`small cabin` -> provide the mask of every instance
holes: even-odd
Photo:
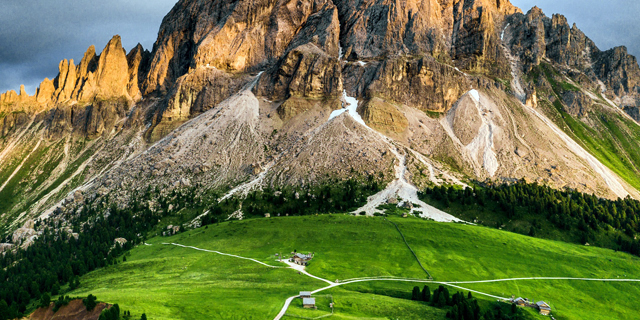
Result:
[[[513,300],[513,303],[519,306],[523,306],[522,307],[526,306],[527,302],[524,298],[519,297],[519,298]]]
[[[305,308],[312,309],[316,309],[316,303],[315,298],[303,298],[303,307]]]
[[[301,291],[299,295],[302,298],[311,298],[311,292],[309,291]]]
[[[549,315],[551,311],[551,309],[549,305],[543,301],[540,301],[536,303],[536,304],[540,312],[540,314],[545,315]]]
[[[307,255],[299,253],[293,253],[293,255],[290,261],[303,266],[307,266],[309,261],[314,257],[310,254]]]

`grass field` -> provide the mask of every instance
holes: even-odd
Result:
[[[92,293],[102,301],[120,304],[121,308],[137,314],[144,312],[152,319],[271,319],[278,313],[286,298],[304,290],[313,290],[326,287],[326,283],[307,277],[289,269],[272,269],[250,261],[179,247],[161,244],[170,242],[249,257],[278,266],[274,253],[315,252],[315,257],[307,268],[308,273],[331,280],[371,276],[390,276],[422,278],[426,276],[394,227],[380,217],[371,218],[340,215],[316,216],[286,217],[227,222],[165,238],[159,237],[148,240],[149,246],[140,246],[130,251],[126,262],[93,272],[81,278],[81,287],[70,294],[78,297]],[[609,250],[532,238],[489,228],[457,224],[444,224],[413,218],[393,218],[421,261],[437,281],[487,280],[500,278],[529,277],[640,278],[640,260],[633,256]],[[636,301],[640,298],[640,284],[563,281],[526,281],[461,285],[467,288],[505,297],[513,295],[551,302],[556,319],[631,319],[638,309]],[[422,284],[383,281],[354,283],[323,291],[320,295],[331,294],[335,302],[335,313],[330,319],[444,319],[445,310],[437,309],[423,303],[409,300],[413,286]],[[290,314],[310,317],[311,310],[304,310],[294,301],[289,310]],[[486,306],[496,299],[474,295]],[[320,309],[317,315],[327,314],[327,309]],[[532,318],[545,318],[529,311]]]

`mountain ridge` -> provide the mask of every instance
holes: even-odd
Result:
[[[203,195],[253,182],[252,187],[324,184],[334,178],[373,179],[384,185],[404,179],[419,188],[433,184],[457,184],[473,181],[501,183],[523,179],[592,193],[605,197],[639,197],[636,181],[617,169],[607,153],[600,154],[590,145],[591,137],[578,137],[578,128],[611,143],[634,173],[638,172],[634,144],[612,135],[597,115],[605,114],[632,133],[638,124],[623,122],[636,116],[640,75],[637,60],[621,47],[602,52],[575,26],[570,26],[562,15],[547,16],[536,6],[525,14],[508,1],[474,0],[375,1],[364,3],[353,0],[277,1],[214,1],[180,0],[164,19],[151,53],[138,45],[127,54],[116,35],[98,57],[91,45],[79,65],[63,59],[55,80],[45,79],[34,96],[10,91],[0,96],[0,118],[2,179],[8,179],[4,197],[23,192],[24,199],[1,207],[3,232],[11,232],[30,218],[42,218],[74,212],[82,198],[110,196],[121,206],[126,206],[132,192],[157,184],[170,190],[199,185]],[[364,126],[348,114],[330,120],[330,113],[347,106],[346,97],[356,100],[356,112],[364,120]],[[578,123],[563,123],[565,113]]]

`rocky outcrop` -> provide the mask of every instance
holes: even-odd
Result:
[[[178,79],[178,80],[168,99],[167,106],[161,115],[164,121],[183,121],[200,114],[214,107],[232,94],[236,92],[249,81],[249,77],[237,77],[212,67],[201,67],[188,74]]]
[[[342,92],[343,88],[341,63],[337,57],[331,56],[319,48],[314,44],[309,43],[296,48],[290,51],[279,63],[277,68],[273,69],[261,78],[256,90],[259,95],[266,96],[273,100],[284,100],[290,97],[301,97],[314,99],[338,97]]]
[[[121,44],[121,40],[120,36],[114,36],[110,41],[102,52],[100,56],[95,76],[97,86],[95,92],[95,96],[99,99],[106,99],[124,97],[130,98],[127,89],[129,81],[129,67],[126,54]]]
[[[589,110],[593,102],[591,98],[587,95],[582,92],[578,91],[567,91],[562,94],[562,99],[564,103],[564,111],[571,115],[579,118],[584,117]]]
[[[637,60],[634,56],[628,54],[626,47],[621,46],[602,52],[596,52],[594,55],[594,70],[599,78],[610,88],[612,88],[616,95],[621,96],[631,93],[637,93],[640,82],[640,69]]]
[[[339,57],[340,53],[340,23],[337,9],[329,0],[320,10],[309,17],[299,32],[295,36],[289,45],[287,51],[297,48],[308,43],[312,43],[332,57]]]
[[[442,9],[437,0],[415,1],[386,1],[380,0],[363,2],[351,0],[335,0],[334,2],[339,9],[340,19],[342,23],[342,34],[341,39],[342,45],[350,53],[344,58],[351,59],[365,59],[383,56],[414,52],[430,53],[434,51],[446,51],[440,24]]]
[[[70,61],[65,59],[60,62],[59,67],[59,72],[58,76],[54,80],[54,85],[56,88],[53,98],[59,102],[63,102],[70,99],[74,89],[77,80],[76,71],[76,67],[72,58]]]
[[[373,98],[357,108],[358,113],[361,114],[363,119],[367,125],[381,132],[386,132],[401,133],[405,131],[409,124],[407,118],[399,111],[397,107],[378,98]]]
[[[18,101],[18,94],[14,91],[16,90],[10,90],[0,95],[0,104],[5,105],[7,105],[15,103]]]
[[[98,57],[95,52],[95,48],[92,44],[85,53],[78,69],[78,81],[72,97],[76,100],[87,101],[91,99],[96,89],[96,84],[94,74],[98,64]]]
[[[110,305],[103,303],[98,303],[92,311],[88,311],[84,305],[82,299],[76,299],[71,301],[70,301],[68,305],[63,306],[58,310],[54,312],[53,308],[54,306],[54,302],[48,307],[44,308],[44,307],[39,308],[25,319],[32,320],[98,320],[102,311],[109,308]]]
[[[127,93],[134,101],[138,101],[142,98],[142,94],[140,90],[140,84],[144,79],[147,70],[150,57],[150,53],[143,49],[142,45],[138,44],[133,50],[131,50],[127,56],[128,69],[129,69],[128,76]]]
[[[52,101],[52,97],[55,91],[54,81],[47,79],[49,78],[45,78],[41,83],[37,91],[36,96],[36,101],[41,104],[46,104]]]
[[[30,246],[37,237],[38,233],[34,228],[35,224],[33,220],[27,220],[23,225],[23,226],[14,231],[12,235],[11,241],[13,245],[19,246],[22,248],[26,248]]]
[[[505,32],[510,34],[507,45],[511,48],[512,52],[517,53],[527,72],[542,62],[543,58],[547,58],[556,63],[578,69],[583,71],[589,69],[591,65],[591,53],[599,51],[595,45],[576,25],[570,26],[563,15],[555,14],[550,18],[545,15],[540,8],[534,6],[526,15],[516,14],[507,19],[508,24],[505,28]]]
[[[40,85],[34,97],[28,96],[22,87],[20,96],[14,90],[1,95],[0,102],[0,109],[2,105],[19,104],[13,107],[13,111],[22,111],[30,113],[45,111],[57,104],[65,104],[70,105],[74,102],[92,103],[95,99],[102,100],[117,99],[121,98],[139,100],[141,96],[139,86],[140,78],[144,78],[144,73],[148,60],[148,53],[143,50],[141,46],[135,47],[127,58],[119,36],[114,36],[107,45],[99,57],[96,54],[94,46],[89,47],[80,64],[76,66],[73,60],[62,60],[59,65],[59,73],[54,80],[45,79]]]
[[[623,106],[623,111],[629,115],[629,116],[635,120],[635,121],[640,122],[640,106],[632,105],[626,105],[628,106]]]
[[[451,108],[453,104],[470,87],[470,83],[466,76],[452,67],[440,63],[430,56],[425,58],[413,59],[399,58],[386,60],[376,65],[367,66],[367,68],[376,68],[376,77],[367,88],[365,95],[369,97],[378,97],[398,103],[407,105],[425,111],[443,112]]]
[[[507,40],[512,52],[517,54],[525,72],[529,72],[547,58],[553,63],[568,68],[575,78],[584,78],[588,82],[602,81],[607,88],[620,97],[630,94],[636,94],[640,79],[640,68],[635,57],[629,55],[625,47],[618,47],[602,52],[597,47],[576,25],[570,26],[564,16],[557,14],[548,19],[539,8],[534,7],[526,15],[516,14],[507,19],[508,24],[505,28],[506,33],[510,34]]]
[[[11,112],[4,115],[0,116],[0,137],[6,137],[11,132],[13,128],[19,127],[23,125],[28,123],[30,119],[29,115],[23,112],[15,113]]]
[[[505,15],[521,12],[507,0],[501,1],[477,0],[469,1],[455,0],[389,1],[383,0],[369,1],[364,3],[353,0],[334,0],[338,8],[342,25],[341,42],[346,54],[345,58],[354,60],[359,59],[368,59],[410,54],[428,54],[443,60],[457,59],[460,66],[465,69],[504,74],[508,73],[507,65],[502,65],[502,53],[499,49],[499,35],[495,25],[500,25]]]

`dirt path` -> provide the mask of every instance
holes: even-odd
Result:
[[[163,243],[161,244],[167,245],[171,245],[186,248],[207,252],[214,253],[221,255],[233,257],[241,259],[248,260],[255,262],[267,267],[272,268],[287,268],[289,267],[277,266],[273,266],[257,260],[255,259],[239,256],[225,253],[213,250],[209,250],[195,247],[191,246],[187,246],[179,244],[173,243]]]
[[[367,277],[347,279],[339,282],[333,282],[313,275],[305,271],[304,267],[290,262],[281,261],[288,265],[287,267],[281,266],[273,266],[257,260],[250,258],[224,253],[218,251],[205,249],[173,243],[161,243],[165,245],[171,245],[201,251],[214,253],[246,260],[249,260],[270,268],[278,268],[293,269],[309,277],[328,283],[328,286],[312,291],[311,294],[315,294],[333,288],[353,283],[378,281],[407,282],[444,285],[462,290],[471,292],[475,294],[509,302],[510,298],[502,297],[459,286],[461,284],[494,283],[498,282],[519,281],[533,280],[546,281],[590,281],[613,282],[640,282],[640,279],[608,279],[586,278],[562,277],[535,277],[511,278],[484,280],[468,281],[436,281],[423,279],[392,277]],[[300,296],[297,295],[287,298],[281,310],[273,320],[280,320],[285,314],[292,301]]]

